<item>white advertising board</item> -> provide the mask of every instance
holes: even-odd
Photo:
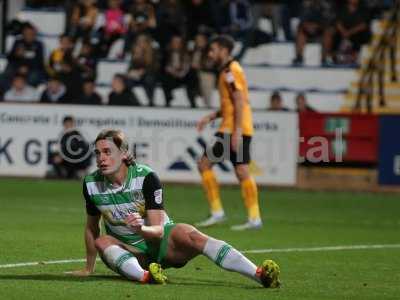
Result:
[[[78,129],[91,143],[103,128],[120,128],[129,138],[131,149],[135,148],[138,162],[150,165],[164,181],[179,182],[200,182],[195,159],[203,153],[203,143],[211,144],[214,140],[213,136],[218,127],[218,122],[208,126],[201,134],[196,131],[196,121],[210,111],[204,110],[122,107],[58,105],[21,104],[1,103],[0,108],[0,176],[26,176],[43,177],[49,169],[48,158],[49,152],[57,145],[62,129],[62,121],[65,116],[70,115],[76,118]],[[251,170],[259,184],[292,185],[296,183],[296,175],[298,148],[298,118],[296,113],[254,112],[255,133],[253,137],[251,148],[252,159]],[[232,166],[228,160],[223,163],[217,164],[214,168],[221,183],[232,183],[236,182]],[[91,170],[95,170],[94,160]]]

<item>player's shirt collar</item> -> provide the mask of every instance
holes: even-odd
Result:
[[[129,185],[132,178],[133,168],[134,168],[131,164],[127,169],[127,173],[124,181],[121,186],[114,186],[114,185],[107,177],[103,175],[104,181],[109,187],[115,190],[122,190],[126,189]]]
[[[235,61],[233,58],[231,59],[226,63],[219,69],[219,73],[221,73],[229,68],[229,66]]]

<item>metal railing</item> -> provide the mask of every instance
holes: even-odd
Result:
[[[397,65],[396,67],[398,52],[397,53],[398,39],[400,35],[400,0],[395,0],[394,6],[390,11],[384,20],[385,24],[382,34],[376,44],[373,48],[371,56],[361,70],[361,76],[358,88],[357,99],[353,109],[356,112],[362,112],[364,103],[367,112],[370,113],[373,111],[373,106],[374,92],[376,88],[378,89],[379,105],[380,108],[386,107],[387,103],[385,95],[385,85],[386,65],[387,59],[389,59],[390,67],[390,78],[391,82],[398,82]]]

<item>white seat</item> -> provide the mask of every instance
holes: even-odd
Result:
[[[295,47],[294,43],[273,43],[269,44],[261,45],[259,47],[251,48],[247,50],[242,62],[245,64],[262,64],[285,65],[291,65],[292,61],[295,56]],[[315,43],[311,43],[306,45],[305,49],[304,58],[304,66],[319,66],[321,61],[321,48],[320,44]]]
[[[245,67],[246,76],[250,86],[257,86],[274,89],[280,88],[301,89],[318,89],[333,90],[346,89],[349,87],[349,83],[357,78],[357,75],[354,69],[332,68],[298,68],[284,67],[286,68],[276,67],[269,68],[263,67]]]
[[[326,112],[339,111],[343,105],[345,100],[344,94],[340,93],[334,93],[312,92],[305,92],[309,105],[319,112]],[[253,109],[266,109],[269,107],[270,97],[273,91],[251,91],[250,96],[251,105]],[[290,110],[294,110],[296,106],[295,102],[295,98],[299,91],[287,91],[279,93],[281,94],[284,106],[290,109]]]
[[[103,61],[99,61],[97,69],[98,73],[97,83],[105,84],[109,84],[116,73],[126,73],[128,69],[129,63],[130,62],[124,61],[113,61],[101,60]]]
[[[61,11],[54,11],[32,10],[23,10],[18,13],[17,18],[23,21],[27,21],[33,24],[37,28],[40,33],[44,34],[59,35],[63,33],[65,28],[65,12]]]
[[[108,103],[108,96],[110,92],[111,89],[110,86],[98,85],[96,85],[96,92],[101,96],[103,105]]]
[[[307,92],[306,96],[310,105],[318,111],[323,112],[327,112],[338,111],[343,105],[345,100],[344,95],[338,91],[339,92]],[[260,110],[267,109],[269,105],[269,99],[274,90],[260,90],[258,91],[250,90],[249,96],[252,108],[256,110]],[[184,87],[173,90],[174,99],[170,106],[174,107],[188,107],[189,105]],[[300,90],[295,90],[282,92],[281,93],[284,105],[290,109],[295,109],[295,98],[299,91]],[[108,103],[108,96],[111,90],[110,85],[98,85],[96,88],[97,92],[103,97],[104,103]],[[156,106],[165,106],[165,101],[164,96],[160,87],[157,87],[155,91],[155,97],[154,102]],[[134,91],[139,100],[142,105],[147,105],[147,101],[144,90],[140,87],[135,87]],[[214,92],[212,103],[212,107],[216,108],[219,106],[218,99],[218,94],[216,90]],[[200,108],[204,106],[200,98],[197,98],[197,104]]]
[[[3,72],[5,69],[7,65],[7,58],[3,56],[1,57],[0,58],[0,72]]]

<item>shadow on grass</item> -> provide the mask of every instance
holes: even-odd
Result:
[[[173,276],[168,283],[168,285],[187,286],[203,286],[218,287],[235,288],[248,289],[250,290],[263,288],[260,286],[258,286],[250,283],[252,282],[250,280],[248,284],[241,283],[241,284],[225,281],[202,279],[190,277],[181,277]]]
[[[81,277],[77,277],[69,275],[59,274],[0,274],[0,281],[4,280],[17,281],[21,280],[26,281],[51,281],[74,282],[97,282],[101,281],[106,282],[129,282],[128,280],[120,276],[116,275],[93,275],[85,278]],[[175,276],[168,278],[170,279],[167,284],[167,286],[196,286],[213,287],[236,288],[251,290],[262,289],[262,287],[251,283],[245,284],[239,284],[231,282],[214,280],[202,279],[190,277],[180,277]]]

